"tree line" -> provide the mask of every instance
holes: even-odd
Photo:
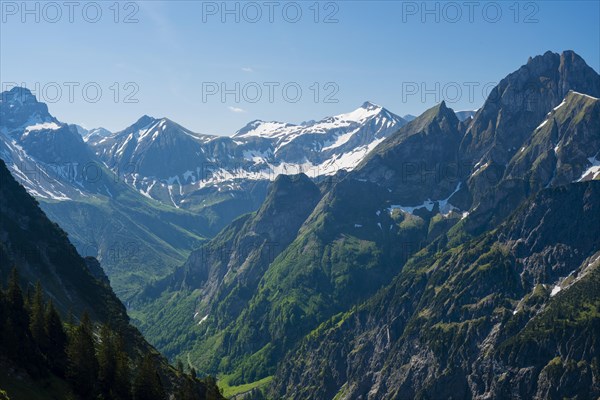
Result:
[[[74,399],[123,400],[167,400],[167,394],[154,357],[150,354],[141,355],[135,360],[126,353],[124,334],[117,328],[105,323],[98,327],[94,325],[88,313],[84,312],[78,323],[73,322],[73,316],[69,316],[67,321],[63,321],[52,300],[46,300],[41,284],[37,283],[34,290],[24,293],[19,284],[18,272],[15,267],[11,272],[6,288],[0,288],[0,356],[26,371],[32,379],[40,379],[54,375],[67,382],[72,391],[67,396]],[[182,378],[174,394],[176,399],[197,400],[204,398],[198,390],[196,374],[188,375],[178,371]]]

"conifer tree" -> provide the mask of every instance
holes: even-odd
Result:
[[[133,384],[133,394],[134,400],[165,400],[166,396],[159,376],[155,368],[151,355],[147,354],[143,358],[138,368],[137,374]]]
[[[3,349],[5,344],[3,331],[4,331],[3,327],[5,323],[7,317],[6,312],[6,302],[4,290],[1,284],[0,285],[0,349]]]
[[[184,376],[184,379],[177,391],[177,395],[175,396],[177,400],[200,400],[202,399],[201,395],[197,389],[198,386],[194,384],[194,380],[188,376]]]
[[[89,398],[94,394],[98,372],[98,363],[95,352],[93,337],[93,330],[90,318],[86,311],[82,317],[81,322],[73,331],[70,337],[67,349],[68,365],[67,376],[71,381],[75,390],[83,397]]]
[[[44,305],[42,288],[39,280],[36,284],[34,293],[30,304],[29,311],[30,316],[29,327],[34,342],[38,345],[39,349],[43,350],[47,349],[46,336],[44,329]]]
[[[107,324],[103,324],[100,330],[100,341],[98,345],[98,350],[97,354],[99,370],[98,375],[98,380],[101,392],[105,398],[113,398],[111,394],[112,389],[115,382],[116,364],[116,353],[112,334],[111,330]]]
[[[29,322],[27,314],[25,311],[23,294],[19,284],[19,279],[17,269],[13,268],[8,282],[7,295],[7,310],[9,315],[15,328],[19,333],[24,332],[28,329]]]
[[[7,356],[20,361],[24,362],[29,359],[31,352],[30,346],[31,344],[29,329],[29,320],[28,315],[25,309],[23,294],[19,284],[18,271],[14,267],[10,275],[6,295],[6,320],[3,327],[3,338]]]
[[[115,342],[116,365],[114,389],[113,393],[114,393],[116,399],[121,400],[129,400],[132,398],[131,377],[131,372],[128,355],[125,351],[124,340],[121,335],[117,335]]]
[[[49,365],[54,371],[60,374],[64,373],[66,366],[66,354],[67,336],[64,330],[62,322],[59,315],[54,306],[54,305],[51,299],[47,304],[44,316],[44,330],[46,337],[47,348],[43,349],[46,353]]]

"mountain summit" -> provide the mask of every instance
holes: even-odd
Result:
[[[261,181],[270,182],[279,174],[292,174],[305,173],[312,178],[333,174],[342,169],[351,170],[380,142],[406,124],[404,120],[383,108],[368,101],[354,111],[300,124],[254,120],[238,131],[231,137],[223,137],[197,134],[167,119],[156,119],[145,116],[129,127],[119,132],[89,142],[97,154],[112,170],[128,170],[128,166],[136,165],[136,170],[127,172],[125,178],[126,182],[145,195],[178,207],[197,207],[201,194],[211,187],[236,195],[247,182]]]

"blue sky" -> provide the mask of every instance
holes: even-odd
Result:
[[[61,2],[53,3],[28,2],[25,10],[21,2],[1,1],[0,76],[4,90],[14,83],[24,84],[50,105],[50,111],[61,120],[90,128],[102,126],[114,131],[128,126],[143,114],[170,118],[199,133],[231,134],[253,119],[299,122],[353,110],[369,99],[400,115],[417,114],[445,98],[449,106],[457,110],[478,108],[492,85],[527,61],[528,57],[550,51],[576,50],[596,71],[600,70],[600,7],[598,1],[480,2],[327,1],[321,2],[226,2],[211,2],[191,1],[95,2],[76,2],[71,10]]]

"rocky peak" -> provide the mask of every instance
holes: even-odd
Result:
[[[369,101],[365,101],[361,106],[360,108],[362,108],[368,110],[382,109],[382,107],[373,103]]]
[[[491,92],[480,111],[476,114],[466,133],[461,146],[461,152],[469,163],[474,165],[483,159],[493,160],[501,165],[506,165],[514,153],[515,149],[519,149],[539,124],[545,119],[547,114],[563,100],[570,89],[596,97],[600,96],[600,75],[585,63],[578,55],[571,51],[566,51],[561,54],[547,52],[543,55],[532,58],[528,62],[502,80]]]
[[[457,127],[459,122],[458,118],[452,109],[447,107],[445,102],[443,100],[442,102],[426,111],[403,128],[401,131],[406,131],[412,134],[423,132],[426,133],[430,132],[434,127],[439,128],[443,126],[452,127]],[[405,136],[411,136],[409,134]]]
[[[9,90],[2,93],[0,100],[0,104],[15,105],[19,105],[37,103],[37,99],[28,88],[16,86]]]
[[[307,199],[312,199],[320,195],[320,191],[315,183],[303,173],[295,175],[279,175],[270,186],[266,199],[258,213],[260,215],[281,212],[289,212],[289,208],[292,204],[301,202]]]
[[[0,119],[4,128],[6,128],[9,132],[20,131],[27,126],[47,122],[58,122],[55,118],[49,114],[47,104],[37,101],[35,96],[29,89],[22,87],[15,87],[10,90],[1,93],[0,98]]]
[[[149,116],[148,115],[144,115],[138,119],[135,123],[128,127],[121,132],[128,133],[139,131],[139,130],[149,126],[157,121],[157,119]]]

